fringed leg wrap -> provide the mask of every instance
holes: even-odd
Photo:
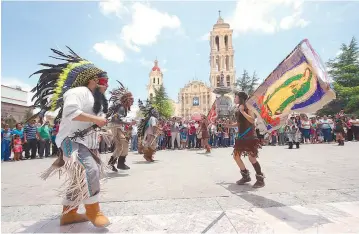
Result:
[[[43,172],[40,177],[45,180],[51,176],[55,175],[57,171],[60,172],[60,175],[64,174],[66,175],[64,183],[60,186],[59,195],[65,198],[64,203],[66,207],[63,214],[66,214],[72,210],[76,209],[82,203],[87,200],[98,200],[98,194],[90,194],[95,192],[90,191],[92,185],[88,183],[89,176],[87,173],[85,166],[79,156],[78,149],[71,151],[69,156],[66,157],[67,161],[65,162],[63,158],[64,157],[62,149],[58,152],[62,152],[61,153],[56,161],[52,164],[50,168]],[[90,154],[86,157],[92,157],[95,162],[93,162],[93,166],[98,166],[94,170],[98,169],[99,173],[99,180],[106,178],[105,166],[101,161],[97,154],[95,150],[89,150]],[[83,151],[83,145],[82,148]]]
[[[65,164],[64,169],[66,172],[66,177],[65,182],[61,185],[60,195],[65,198],[64,204],[69,208],[65,213],[77,207],[86,199],[90,198],[89,186],[87,181],[87,177],[85,167],[81,163],[77,162],[72,162],[70,161]]]

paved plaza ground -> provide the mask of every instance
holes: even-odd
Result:
[[[127,160],[131,170],[108,174],[109,178],[102,187],[101,199],[103,212],[108,215],[112,223],[107,229],[96,229],[89,223],[85,223],[59,227],[59,214],[62,210],[61,201],[56,190],[61,182],[56,176],[45,182],[39,178],[39,173],[48,167],[54,159],[33,160],[5,163],[1,163],[2,175],[2,232],[42,232],[157,232],[237,233],[359,233],[359,159],[359,143],[347,143],[344,148],[333,145],[304,145],[299,149],[288,150],[284,147],[265,146],[260,153],[260,161],[266,177],[266,187],[256,190],[249,186],[239,186],[234,183],[242,177],[231,156],[231,148],[216,149],[209,155],[202,154],[203,151],[190,150],[162,151],[156,153],[156,162],[151,164],[145,162],[141,155],[130,153]],[[247,159],[244,159],[253,177],[254,184],[254,171]]]

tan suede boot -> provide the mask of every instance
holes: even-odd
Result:
[[[88,221],[88,219],[86,215],[84,214],[79,214],[77,213],[78,207],[75,208],[71,210],[67,213],[62,215],[60,219],[60,226],[65,225],[77,223],[84,222]],[[63,206],[63,213],[65,213],[69,208],[68,206]]]
[[[87,217],[92,223],[95,227],[105,227],[109,225],[110,223],[109,219],[100,212],[100,210],[99,203],[96,203],[92,204],[85,204],[86,211],[86,215]]]

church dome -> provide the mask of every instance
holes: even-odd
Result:
[[[161,71],[158,65],[158,61],[156,59],[154,62],[154,67],[153,65],[152,71]]]

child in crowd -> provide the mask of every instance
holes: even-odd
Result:
[[[13,147],[14,157],[14,161],[20,161],[20,155],[21,155],[23,150],[22,147],[22,143],[21,139],[19,135],[15,135],[13,141]]]
[[[187,136],[188,134],[187,129],[186,127],[182,127],[180,131],[180,138],[181,144],[181,148],[184,149],[186,148],[187,140]]]

